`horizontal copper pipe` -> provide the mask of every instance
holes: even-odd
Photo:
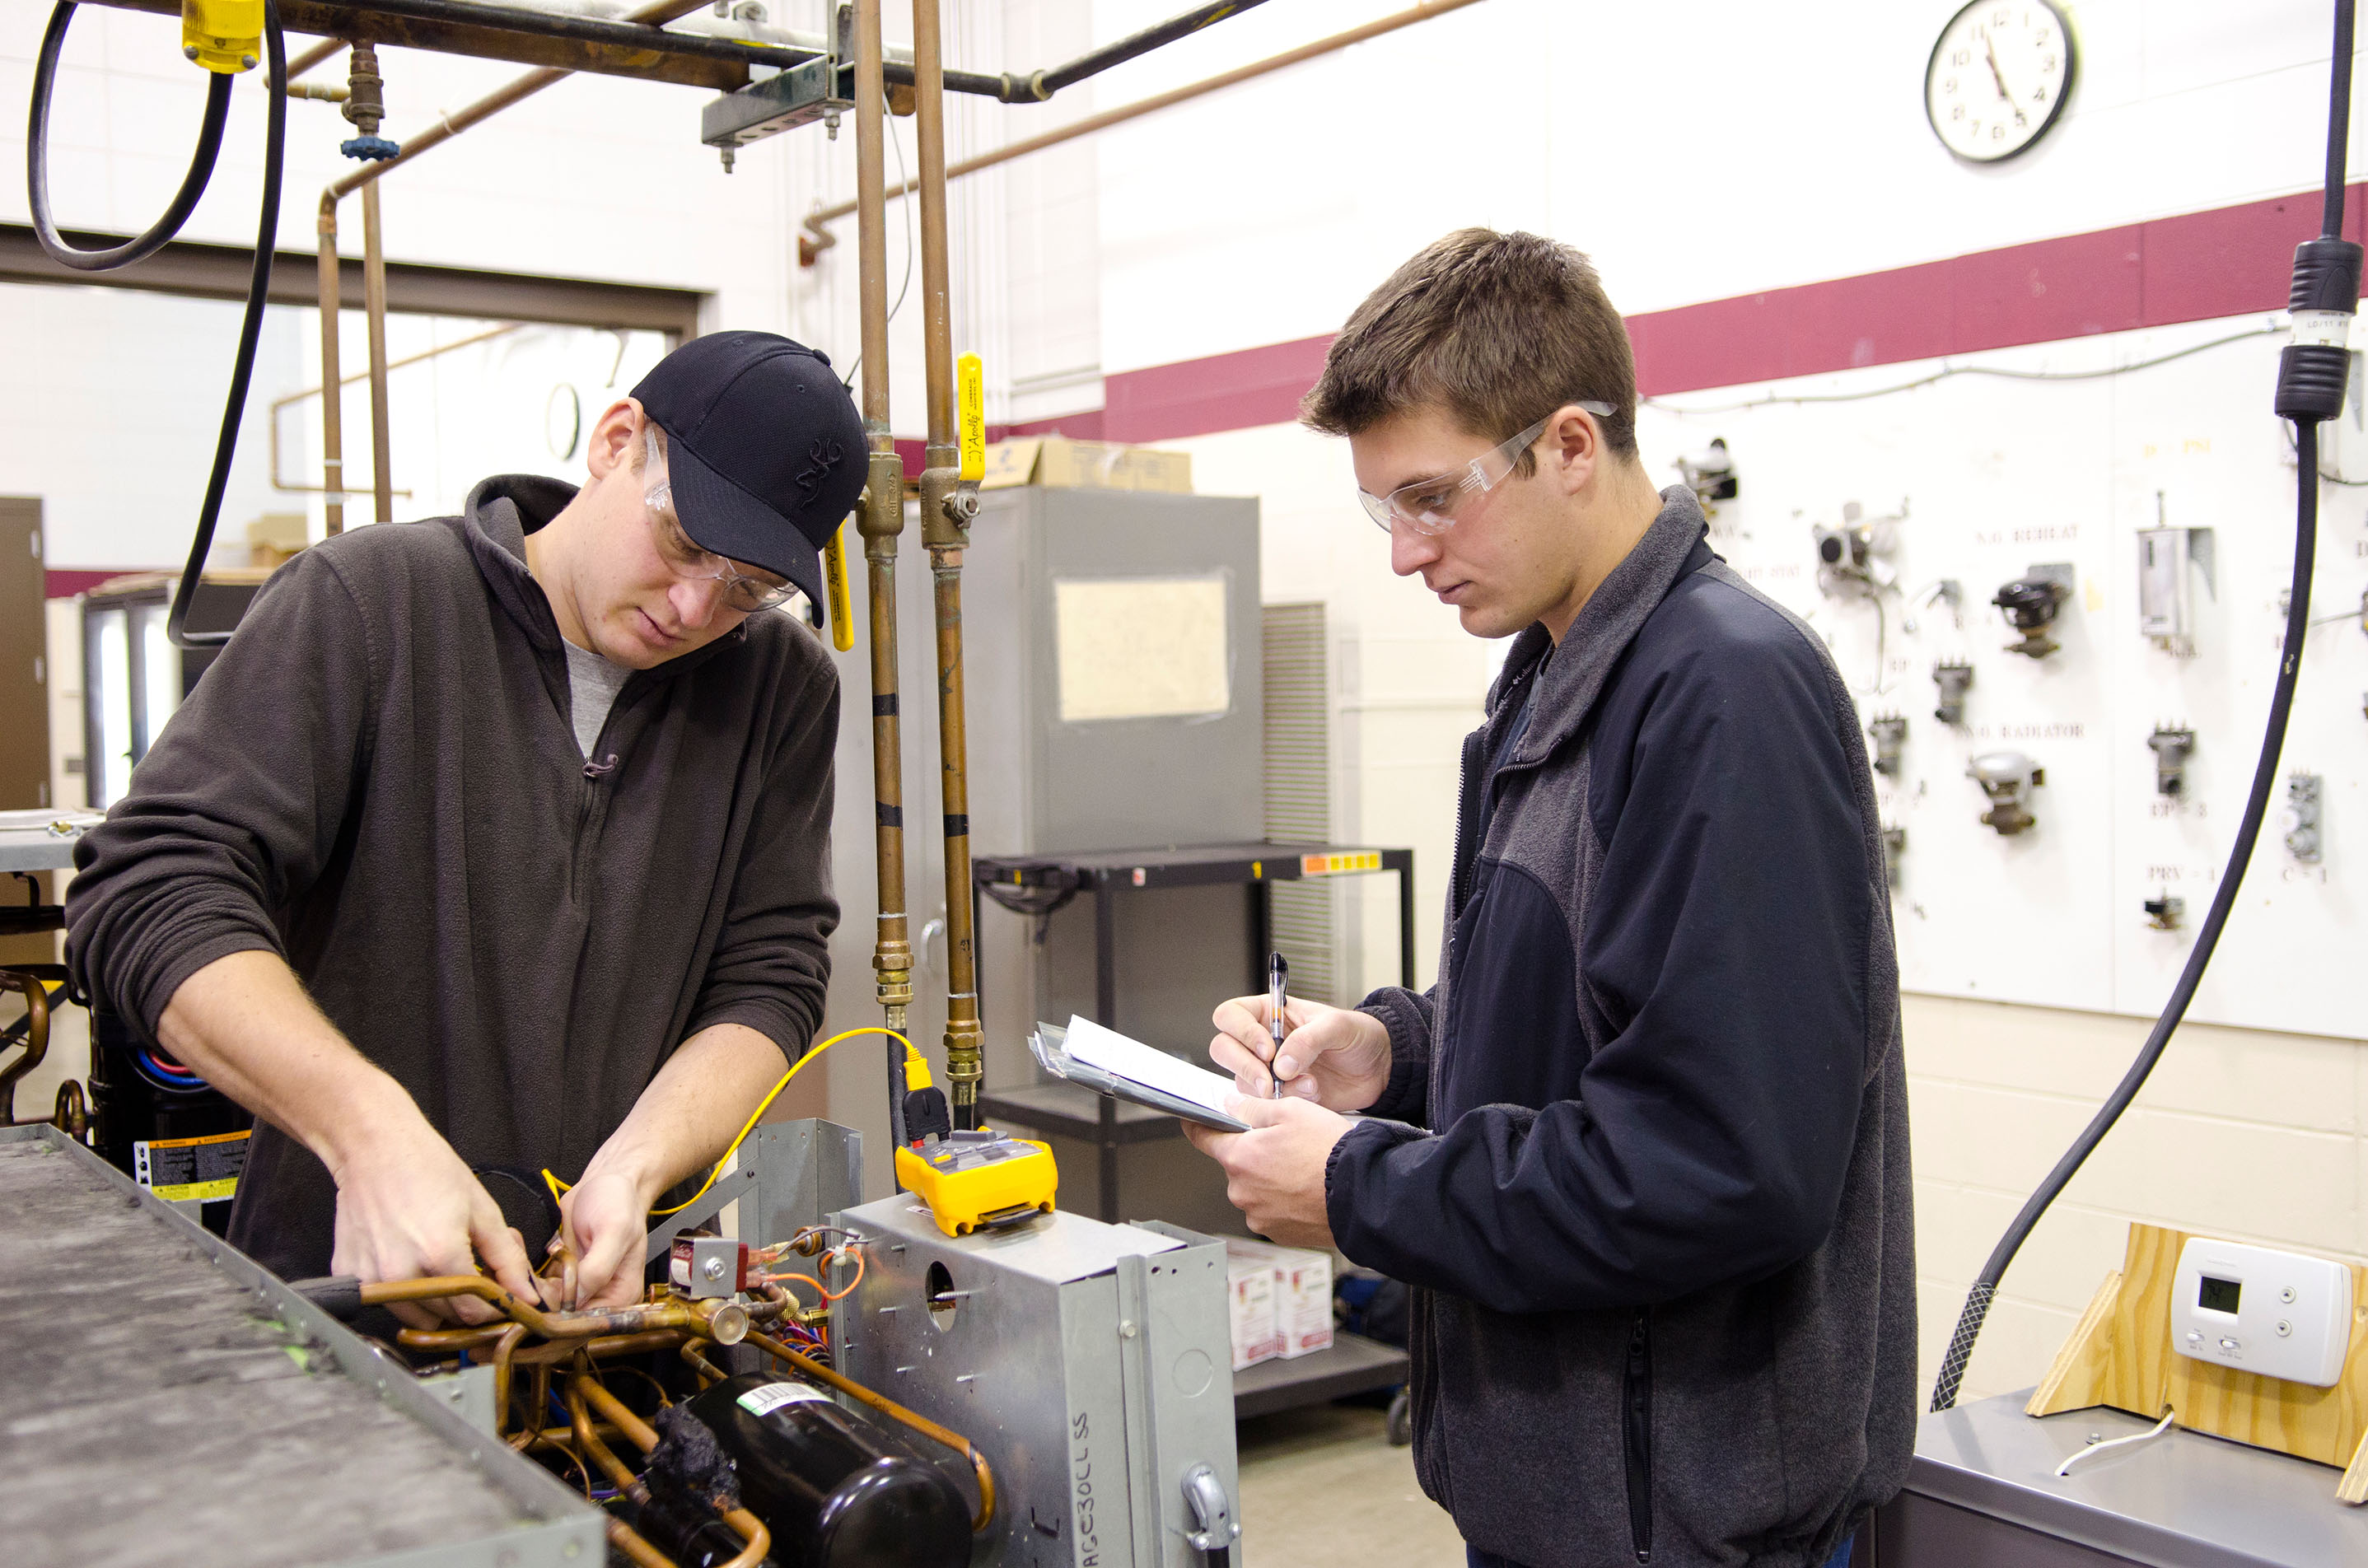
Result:
[[[1241,67],[1120,108],[1089,116],[1059,129],[1020,141],[948,166],[944,176],[949,179],[977,172],[1146,115],[1474,4],[1478,0],[1425,0],[1413,7]],[[803,221],[809,239],[818,249],[837,243],[822,226],[856,211],[860,203],[852,199],[814,210]],[[889,197],[905,196],[919,188],[917,176],[886,190]]]

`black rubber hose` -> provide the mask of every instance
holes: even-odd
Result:
[[[262,198],[252,267],[235,358],[212,465],[191,548],[168,612],[165,633],[174,645],[184,648],[218,646],[230,641],[230,631],[190,633],[185,629],[191,604],[211,545],[243,417],[260,333],[278,234],[284,157],[287,69],[284,40],[277,0],[265,0],[264,16],[268,76],[267,135]]]
[[[2294,433],[2298,462],[2296,538],[2281,661],[2254,778],[2227,864],[2193,946],[2167,1005],[2134,1062],[2102,1107],[2023,1206],[1986,1262],[1970,1290],[1936,1381],[1930,1407],[1935,1413],[1952,1407],[1979,1332],[2006,1270],[2043,1215],[2134,1100],[2184,1017],[2226,923],[2254,851],[2274,783],[2287,731],[2308,620],[2318,512],[2317,417],[2294,413]],[[2298,252],[2296,298],[2305,293],[2302,274],[2312,249],[2340,239],[2345,195],[2345,151],[2348,138],[2354,0],[2337,0],[2323,234]],[[2282,365],[2279,404],[2282,415],[2294,409],[2294,360],[2315,351],[2289,347]],[[2330,392],[2340,413],[2342,381],[2339,376]],[[2352,247],[2351,276],[2356,298],[2357,247]]]
[[[178,233],[205,190],[214,167],[227,119],[233,78],[225,74],[211,74],[206,108],[190,165],[170,206],[153,226],[125,244],[103,250],[81,250],[65,241],[52,220],[48,180],[48,134],[52,90],[65,37],[76,6],[74,0],[62,0],[54,8],[39,51],[32,84],[28,143],[28,185],[32,226],[44,251],[60,265],[81,271],[108,271],[133,264],[156,252]]]

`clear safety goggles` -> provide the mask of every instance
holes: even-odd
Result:
[[[1476,458],[1460,471],[1404,485],[1379,498],[1360,489],[1359,499],[1376,525],[1386,532],[1401,525],[1426,535],[1439,535],[1452,527],[1460,514],[1510,474],[1521,454],[1544,432],[1555,415],[1551,415]],[[1611,404],[1596,401],[1577,401],[1561,406],[1576,406],[1600,418],[1611,417],[1615,411]]]
[[[682,527],[672,502],[671,486],[654,437],[646,434],[648,460],[643,472],[659,475],[658,481],[644,492],[644,502],[661,559],[675,575],[691,581],[713,580],[723,585],[722,597],[726,606],[738,612],[752,613],[780,606],[793,592],[793,585],[742,573],[727,559],[697,546]]]

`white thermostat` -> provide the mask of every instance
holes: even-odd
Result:
[[[2333,1386],[2341,1376],[2350,1339],[2352,1313],[2352,1275],[2349,1267],[2334,1261],[2234,1243],[2191,1237],[2182,1248],[2172,1289],[2172,1347],[2185,1356],[2252,1373],[2319,1387]]]

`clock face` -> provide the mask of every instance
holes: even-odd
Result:
[[[2046,0],[1977,0],[1960,10],[1944,28],[1928,63],[1925,97],[1929,119],[1944,147],[1966,161],[1987,163],[2008,159],[2033,145],[2055,124],[2071,87],[2075,61],[2074,41],[2063,13]]]

